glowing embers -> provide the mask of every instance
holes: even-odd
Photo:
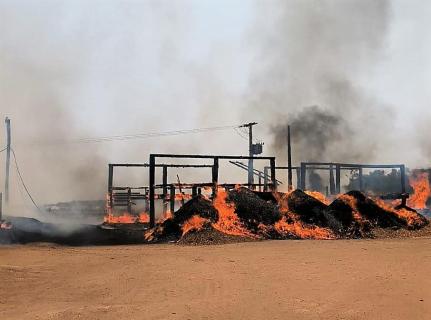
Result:
[[[191,231],[198,231],[202,230],[205,224],[209,223],[209,220],[198,215],[193,215],[193,216],[184,222],[182,226],[182,237],[186,234]]]
[[[131,215],[130,213],[126,212],[118,216],[111,213],[108,213],[104,218],[104,223],[109,224],[124,224],[143,223],[149,223],[150,219],[148,214],[145,212],[143,212],[138,215]]]

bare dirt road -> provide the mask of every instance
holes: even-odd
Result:
[[[0,319],[369,319],[431,319],[431,238],[413,239],[330,241],[270,241],[232,244],[228,245],[191,247],[174,245],[155,245],[77,248],[43,245],[0,247]]]

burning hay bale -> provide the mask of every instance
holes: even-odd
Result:
[[[239,188],[228,192],[227,201],[235,203],[235,212],[241,220],[247,227],[257,233],[260,225],[272,225],[281,219],[281,214],[278,209],[276,204],[272,202],[263,200],[254,192],[246,188]]]
[[[218,219],[218,214],[211,201],[201,195],[198,195],[184,204],[179,210],[174,213],[173,217],[164,220],[158,223],[155,228],[150,230],[145,233],[145,239],[150,242],[169,241],[175,241],[179,239],[187,233],[194,231],[198,231],[211,228],[211,224],[216,222]]]
[[[300,220],[304,223],[321,227],[328,228],[336,233],[340,233],[343,229],[343,225],[332,213],[329,209],[327,205],[314,197],[300,190],[296,190],[288,194],[287,199],[288,210],[298,215]]]
[[[370,198],[358,191],[351,191],[338,197],[330,204],[329,209],[332,215],[342,223],[347,235],[350,235],[358,237],[371,236],[371,233],[374,228],[385,228],[398,229],[402,228],[413,229],[418,229],[423,227],[428,224],[428,220],[414,210],[408,207],[396,209],[387,204],[382,200],[378,199],[374,200]]]
[[[400,230],[411,231],[422,228],[428,224],[428,220],[414,210],[406,207],[396,209],[377,199],[372,199],[357,191],[352,191],[337,197],[331,204],[323,195],[296,190],[288,193],[264,193],[262,198],[260,193],[244,188],[229,190],[219,188],[215,198],[211,200],[200,194],[187,202],[176,212],[159,220],[154,228],[146,231],[147,223],[139,223],[139,221],[147,221],[146,213],[137,217],[123,214],[119,217],[110,217],[122,223],[95,225],[80,225],[73,228],[41,222],[35,219],[23,218],[12,218],[12,228],[6,228],[1,223],[0,234],[0,243],[52,242],[61,244],[82,245],[172,242],[187,244],[214,244],[265,239],[327,239],[372,237]]]
[[[190,244],[194,242],[199,244],[232,242],[237,236],[240,241],[262,239],[324,239],[373,237],[372,228],[407,228],[411,226],[421,227],[426,224],[427,220],[413,210],[408,212],[396,210],[372,199],[357,191],[353,191],[340,196],[329,205],[329,201],[319,194],[319,198],[324,199],[325,203],[318,199],[314,195],[298,190],[285,194],[281,193],[274,193],[270,198],[266,193],[262,199],[258,193],[245,188],[237,188],[229,191],[219,189],[216,197],[213,201],[201,196],[193,198],[174,214],[173,218],[165,220],[147,233],[146,237],[149,242],[166,241],[173,241]]]
[[[173,219],[174,222],[178,224],[182,224],[193,216],[197,214],[201,217],[207,219],[212,222],[216,222],[218,218],[218,214],[211,201],[203,196],[202,195],[198,195],[191,200],[185,203],[179,210],[175,212]]]

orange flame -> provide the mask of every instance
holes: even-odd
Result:
[[[279,208],[280,212],[284,215],[281,220],[275,223],[274,227],[277,232],[281,235],[293,235],[298,237],[302,239],[334,239],[335,237],[332,231],[326,228],[316,227],[312,226],[308,226],[303,223],[299,221],[299,217],[293,212],[289,210],[288,204],[287,200],[289,193],[274,193],[275,198],[279,204]],[[318,192],[307,192],[310,196],[323,198],[327,201],[323,195]]]
[[[275,230],[282,235],[287,235],[291,234],[296,236],[302,239],[334,239],[335,235],[328,229],[319,227],[307,226],[302,223],[297,221],[293,221],[292,223],[288,223],[285,216],[283,218],[274,224]]]
[[[378,206],[379,206],[385,210],[390,212],[394,214],[398,217],[406,221],[407,225],[411,227],[419,226],[423,224],[423,222],[420,217],[416,212],[413,212],[404,208],[398,209],[396,209],[389,204],[382,200],[383,199],[376,198],[374,200]]]
[[[131,215],[130,213],[126,212],[121,215],[117,216],[111,213],[108,213],[104,218],[104,222],[108,224],[122,224],[143,223],[149,223],[150,219],[149,220],[149,215],[145,212],[140,213],[138,216]]]
[[[252,237],[257,237],[249,231],[248,231],[239,218],[235,212],[235,205],[230,203],[226,203],[227,194],[226,190],[222,188],[219,188],[216,196],[213,202],[214,207],[217,209],[219,217],[217,222],[213,224],[214,228],[224,233],[231,235],[245,236]]]
[[[364,219],[360,213],[358,209],[357,200],[356,198],[350,195],[344,194],[340,195],[336,198],[342,201],[346,204],[352,209],[352,213],[355,220],[360,223],[364,222]]]
[[[408,199],[408,205],[413,208],[418,209],[426,209],[426,203],[431,194],[431,190],[429,182],[429,177],[427,172],[419,172],[410,176],[409,182],[414,191],[413,195]]]
[[[208,222],[208,219],[203,218],[198,215],[194,215],[182,224],[182,236],[193,230],[199,231],[200,229],[201,231],[204,225],[204,224]]]
[[[162,223],[167,220],[173,218],[173,215],[171,211],[169,210],[165,212],[164,212],[162,217],[159,219],[158,223]]]
[[[325,195],[317,191],[305,191],[306,194],[315,198],[323,203],[327,205],[331,204],[330,203],[329,199],[327,199]]]

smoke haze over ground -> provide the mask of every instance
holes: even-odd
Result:
[[[411,166],[428,166],[431,147],[427,136],[430,94],[427,85],[431,79],[429,35],[423,33],[430,28],[431,5],[426,1],[386,1],[356,0],[310,1],[141,1],[0,1],[0,116],[12,118],[13,143],[24,178],[36,199],[41,203],[77,199],[99,199],[106,190],[107,163],[112,162],[146,162],[150,152],[247,154],[247,143],[233,130],[123,142],[76,144],[65,142],[81,138],[176,130],[236,124],[257,120],[256,137],[265,140],[265,154],[278,156],[279,164],[285,164],[286,123],[292,124],[294,161],[307,160],[370,162],[404,162]],[[12,176],[13,202],[29,204],[21,192],[17,177]],[[134,177],[138,184],[147,178],[137,173]],[[5,139],[3,129],[0,140],[3,147]],[[4,153],[0,163],[4,166]]]

